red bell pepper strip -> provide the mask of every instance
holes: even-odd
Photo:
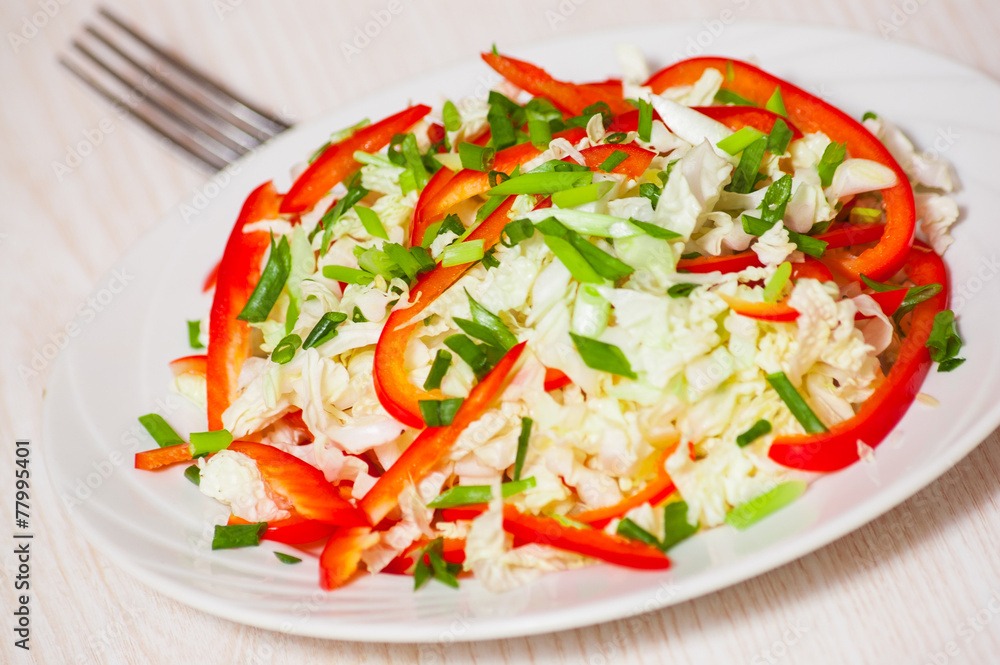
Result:
[[[546,368],[544,383],[544,389],[546,392],[562,388],[572,383],[572,380],[564,373],[558,369],[550,368]]]
[[[602,529],[613,519],[622,517],[630,510],[646,503],[655,506],[663,501],[675,492],[676,488],[665,468],[666,459],[677,448],[675,444],[666,448],[658,458],[657,467],[657,475],[640,491],[611,506],[590,510],[569,516],[572,520],[589,525],[595,528]]]
[[[191,461],[193,457],[191,443],[182,443],[166,447],[136,453],[134,467],[140,470],[152,470],[182,462]]]
[[[421,245],[427,228],[431,224],[431,220],[425,211],[428,204],[449,181],[454,177],[455,173],[448,168],[442,167],[429,180],[420,194],[412,214],[410,238],[410,246],[416,247]]]
[[[868,293],[869,296],[878,303],[883,312],[887,316],[892,316],[899,309],[906,297],[908,288],[901,288],[889,291]]]
[[[949,294],[947,271],[941,258],[920,242],[910,250],[905,267],[909,279],[919,285],[938,283],[944,287],[940,293],[915,307],[912,312],[910,328],[900,346],[898,358],[888,374],[854,416],[831,427],[829,431],[819,434],[778,436],[769,450],[769,457],[780,464],[801,470],[829,472],[845,468],[859,459],[858,441],[875,448],[903,417],[914,400],[932,363],[926,344],[931,332],[935,315],[946,308]]]
[[[594,90],[603,96],[618,99],[623,99],[623,83],[621,79],[610,78],[604,81],[584,83],[580,85],[586,88]]]
[[[420,399],[434,399],[433,395],[411,384],[404,366],[403,359],[413,328],[411,321],[442,293],[454,284],[474,263],[448,267],[440,266],[422,276],[410,291],[410,307],[393,311],[385,324],[375,351],[373,378],[375,390],[381,404],[392,417],[408,426],[420,428],[424,426],[418,403]],[[509,198],[469,235],[469,240],[484,240],[484,248],[488,249],[498,242],[501,232],[509,221],[508,215],[515,197]]]
[[[404,551],[383,568],[381,572],[393,574],[408,574],[416,563],[416,553],[430,543],[425,537],[415,541]],[[465,561],[465,539],[454,539],[444,538],[441,555],[444,562],[460,564]],[[425,556],[426,561],[429,565],[429,559]]]
[[[320,557],[320,582],[322,589],[331,590],[341,587],[349,581],[359,569],[362,553],[377,544],[379,540],[379,534],[372,531],[371,527],[363,526],[341,527],[332,534],[326,544]]]
[[[486,503],[474,504],[458,507],[441,509],[441,517],[443,521],[450,522],[461,520],[470,520],[482,514],[489,507]]]
[[[881,191],[885,207],[886,220],[884,232],[877,245],[866,250],[859,256],[846,262],[845,267],[857,280],[862,273],[875,280],[884,280],[895,274],[907,260],[908,250],[912,244],[915,230],[915,210],[912,189],[905,173],[883,144],[857,121],[835,107],[789,83],[745,62],[717,57],[704,57],[685,60],[665,68],[654,74],[646,84],[656,93],[673,86],[691,84],[697,81],[706,69],[712,68],[730,74],[722,86],[763,107],[776,89],[780,87],[789,118],[794,125],[804,132],[822,132],[834,142],[846,143],[848,153],[851,157],[873,160],[893,170],[897,177],[897,184]]]
[[[817,259],[807,256],[805,261],[801,262],[792,263],[792,272],[790,278],[793,282],[799,279],[806,278],[811,278],[820,281],[833,281],[833,276],[829,268]]]
[[[221,262],[221,260],[215,264],[215,265],[208,275],[207,275],[202,288],[203,293],[206,293],[215,287],[217,281],[218,273]]]
[[[666,569],[670,567],[670,559],[659,549],[643,543],[608,534],[598,529],[583,529],[565,525],[552,518],[521,513],[512,505],[508,504],[503,507],[503,527],[520,542],[543,544],[592,557],[620,566],[639,569]]]
[[[748,250],[737,254],[718,256],[704,256],[691,259],[681,259],[677,265],[678,270],[684,270],[695,273],[704,273],[716,271],[725,272],[733,272],[742,270],[748,267],[761,265],[755,252]],[[885,228],[881,225],[859,225],[843,224],[836,228],[814,237],[827,243],[828,250],[857,245],[870,243],[879,241]]]
[[[281,213],[301,213],[309,210],[335,186],[359,169],[361,165],[353,158],[356,151],[374,153],[385,147],[395,134],[403,133],[429,113],[431,109],[425,105],[415,105],[376,123],[360,129],[343,140],[326,148],[322,153],[296,180],[285,196],[280,209]]]
[[[753,302],[719,293],[719,297],[726,302],[730,309],[740,315],[759,320],[777,322],[788,322],[796,320],[799,316],[799,312],[783,302],[770,303],[766,302]]]
[[[493,53],[484,53],[480,56],[491,67],[515,85],[534,96],[546,98],[560,110],[573,116],[581,115],[585,108],[597,102],[603,101],[607,103],[613,114],[620,114],[633,108],[622,98],[620,88],[616,95],[605,86],[596,87],[586,84],[581,85],[556,80],[543,69],[533,64]]]
[[[427,133],[428,140],[431,144],[443,142],[446,136],[446,131],[442,124],[437,123],[433,123],[428,126]],[[442,152],[444,149],[444,145],[440,145],[437,152]]]
[[[484,193],[490,189],[488,173],[465,169],[458,173],[445,184],[434,198],[427,202],[426,207],[422,212],[424,223],[429,224],[437,219],[455,205],[472,197]],[[529,141],[502,150],[496,154],[491,170],[510,174],[516,166],[521,165],[538,156],[542,151],[533,146]],[[553,138],[564,138],[574,145],[587,135],[583,128],[575,127],[556,134]]]
[[[191,373],[205,376],[207,364],[207,355],[190,355],[173,360],[169,364],[171,370],[175,377],[179,376],[186,373]]]
[[[526,344],[522,342],[509,350],[496,365],[472,390],[459,409],[450,425],[425,429],[376,482],[359,504],[372,525],[378,525],[398,504],[398,499],[406,484],[419,482],[447,453],[465,427],[482,415],[501,393]]]
[[[595,170],[610,156],[617,151],[624,152],[629,156],[609,172],[626,176],[632,179],[637,179],[645,172],[656,153],[644,149],[633,143],[627,144],[602,144],[585,148],[581,152],[586,164],[590,169]],[[572,159],[567,157],[564,161]]]
[[[244,361],[250,354],[250,325],[236,318],[242,310],[260,278],[262,260],[271,239],[267,232],[243,233],[244,226],[255,222],[276,217],[282,199],[270,181],[253,190],[246,201],[230,235],[219,267],[217,284],[210,313],[209,336],[206,366],[208,428],[214,431],[222,428],[222,414],[231,403],[237,391],[239,373]]]
[[[311,543],[328,537],[338,528],[332,525],[306,518],[293,513],[290,517],[280,520],[274,520],[267,522],[266,532],[261,536],[262,540],[269,540],[286,544],[295,545]],[[249,524],[250,522],[231,514],[227,523],[231,525],[238,524]]]
[[[244,454],[254,460],[261,475],[271,489],[291,503],[297,513],[303,517],[338,526],[355,526],[368,524],[359,510],[342,498],[336,487],[326,479],[322,471],[292,455],[272,446],[255,442],[240,441],[230,444],[228,450]]]

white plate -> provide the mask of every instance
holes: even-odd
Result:
[[[614,44],[634,42],[659,65],[671,61],[698,43],[711,43],[711,53],[756,59],[765,68],[819,94],[857,117],[870,108],[899,123],[923,148],[937,147],[955,164],[964,189],[957,196],[965,217],[955,233],[957,242],[947,253],[968,363],[951,374],[932,373],[922,389],[942,401],[936,410],[917,403],[876,455],[876,465],[860,464],[819,480],[800,501],[740,534],[726,526],[693,538],[671,552],[675,567],[667,573],[637,572],[605,565],[552,575],[518,590],[494,597],[470,580],[457,592],[436,584],[414,594],[410,578],[385,575],[363,579],[331,594],[319,591],[316,561],[288,567],[272,556],[273,543],[254,549],[211,552],[211,527],[224,519],[225,509],[199,494],[179,472],[152,474],[132,470],[132,453],[154,446],[135,418],[153,410],[163,412],[183,433],[204,429],[204,417],[178,398],[168,399],[169,360],[188,353],[184,321],[206,314],[210,300],[200,294],[200,283],[219,256],[244,197],[257,184],[273,177],[285,183],[289,166],[321,144],[330,131],[365,117],[381,118],[412,100],[436,104],[441,93],[459,98],[493,83],[496,77],[477,61],[409,83],[286,133],[230,174],[208,184],[167,218],[118,265],[128,284],[65,351],[52,375],[44,409],[44,453],[54,487],[86,536],[132,574],[168,596],[231,620],[291,633],[346,640],[409,642],[498,638],[559,630],[620,618],[692,598],[749,578],[815,550],[889,510],[950,468],[1000,424],[1000,352],[995,341],[1000,285],[996,249],[1000,244],[993,190],[1000,174],[991,158],[1000,155],[995,109],[1000,108],[1000,86],[983,75],[935,55],[869,36],[826,29],[756,24],[727,26],[717,39],[702,24],[675,24],[563,40],[517,53],[570,80],[599,80],[615,73]]]

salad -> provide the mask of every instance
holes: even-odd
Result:
[[[623,78],[580,84],[557,80],[535,65],[489,51],[482,59],[505,78],[486,98],[411,106],[374,123],[365,120],[335,134],[295,169],[288,192],[266,182],[249,194],[205,290],[215,290],[208,318],[188,322],[191,346],[205,352],[172,361],[176,390],[205,407],[209,430],[182,438],[156,413],[139,418],[162,447],[137,454],[135,467],[146,471],[180,464],[201,492],[231,507],[229,523],[216,527],[213,548],[253,546],[267,539],[298,549],[275,554],[287,564],[317,553],[321,586],[333,590],[366,573],[413,575],[416,589],[432,579],[455,587],[469,574],[493,592],[515,588],[545,573],[602,562],[639,569],[667,569],[670,549],[704,528],[745,528],[801,496],[811,479],[869,458],[913,403],[930,368],[949,372],[963,362],[942,259],[958,214],[948,164],[917,151],[897,127],[872,111],[859,120],[749,63],[711,56],[681,61],[650,75],[641,53],[622,48]]]

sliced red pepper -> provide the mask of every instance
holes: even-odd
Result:
[[[450,180],[454,177],[455,173],[449,169],[442,167],[430,179],[421,192],[412,214],[410,237],[410,246],[421,246],[427,227],[431,225],[431,220],[425,211],[428,204]]]
[[[206,374],[207,360],[207,355],[190,355],[173,360],[169,364],[171,370],[175,377],[187,373],[199,374],[203,376]]]
[[[900,288],[889,291],[868,293],[869,296],[878,303],[883,312],[887,316],[891,316],[899,309],[906,297],[908,288]]]
[[[415,105],[376,123],[360,129],[338,143],[327,147],[297,179],[285,196],[280,209],[281,213],[301,213],[309,210],[336,185],[358,170],[362,165],[353,158],[356,151],[374,153],[385,147],[395,134],[403,133],[429,113],[431,109],[425,105]]]
[[[941,257],[919,242],[910,250],[905,267],[908,278],[918,285],[937,283],[943,286],[941,293],[915,306],[911,315],[910,328],[900,347],[898,358],[889,373],[853,417],[833,426],[825,433],[808,435],[778,436],[769,450],[769,457],[780,464],[801,470],[829,472],[845,468],[859,459],[859,441],[874,448],[884,439],[903,417],[914,400],[932,363],[926,344],[931,332],[936,314],[948,307],[948,275]]]
[[[817,259],[807,256],[805,261],[801,262],[792,263],[792,272],[790,278],[793,282],[799,279],[806,278],[815,279],[819,281],[833,281],[833,276],[829,268]]]
[[[443,521],[450,522],[461,520],[470,520],[475,518],[482,514],[487,509],[488,505],[484,503],[480,504],[474,504],[458,507],[441,509],[441,517]]]
[[[243,233],[244,227],[255,222],[276,217],[282,199],[270,181],[256,188],[246,200],[230,235],[219,267],[217,284],[210,313],[209,336],[206,366],[208,428],[213,431],[223,428],[221,416],[236,395],[240,370],[250,351],[251,327],[245,322],[237,319],[260,278],[262,260],[271,239],[266,231]]]
[[[447,453],[466,426],[481,416],[491,405],[500,394],[523,351],[526,343],[522,342],[506,353],[496,365],[472,390],[459,409],[450,425],[425,429],[376,482],[359,504],[372,525],[378,525],[388,513],[398,505],[398,499],[406,484],[419,482]]]
[[[455,205],[472,197],[486,192],[490,189],[488,173],[468,169],[464,169],[451,178],[426,205],[422,213],[423,223],[428,225],[440,217]],[[515,167],[523,164],[538,156],[543,151],[533,146],[529,141],[501,150],[496,154],[491,170],[510,174]],[[576,127],[556,134],[553,138],[564,138],[574,145],[586,136],[586,130]]]
[[[657,475],[640,491],[611,506],[590,510],[570,516],[570,519],[602,529],[614,518],[621,518],[630,510],[646,503],[655,506],[663,501],[675,492],[676,488],[665,468],[666,458],[677,448],[675,444],[666,448],[658,458],[657,467]]]
[[[609,157],[617,151],[624,152],[629,156],[609,172],[626,176],[632,179],[637,179],[645,172],[656,153],[644,149],[633,143],[627,144],[602,144],[582,149],[581,154],[584,158],[586,166],[595,170]]]
[[[512,505],[508,504],[503,507],[503,528],[521,542],[542,544],[596,558],[620,566],[639,569],[666,569],[670,567],[670,560],[661,550],[641,542],[610,535],[599,529],[583,529],[565,525],[552,518],[521,513]]]
[[[546,368],[544,383],[544,389],[546,392],[559,389],[571,384],[572,380],[564,373],[560,370],[552,368]]]
[[[803,132],[822,132],[834,142],[846,143],[848,153],[851,157],[873,160],[893,170],[897,177],[897,184],[881,191],[885,207],[886,221],[883,234],[877,245],[866,250],[859,256],[846,262],[845,267],[858,280],[861,273],[875,280],[884,280],[895,274],[907,260],[908,250],[912,244],[915,230],[915,210],[912,189],[905,173],[883,144],[858,122],[837,108],[793,85],[745,62],[717,57],[704,57],[685,60],[665,68],[654,74],[646,84],[657,94],[670,87],[695,83],[706,69],[713,68],[728,75],[723,87],[763,107],[776,89],[780,87],[789,120]]]
[[[705,256],[689,259],[681,259],[677,265],[678,270],[682,270],[694,273],[704,273],[716,271],[725,272],[735,272],[754,266],[761,265],[756,253],[750,250],[736,254],[720,256]],[[884,227],[880,225],[859,225],[843,224],[836,228],[814,237],[827,243],[827,250],[875,242],[881,238]]]
[[[730,309],[740,315],[759,320],[777,322],[788,322],[796,320],[800,313],[784,302],[769,303],[765,302],[753,302],[719,293],[719,297],[726,302]]]
[[[527,62],[492,53],[483,53],[481,57],[492,68],[518,87],[537,97],[542,97],[550,101],[560,110],[573,116],[581,115],[586,107],[602,101],[607,103],[613,114],[625,113],[632,108],[621,96],[620,86],[616,93],[606,85],[576,84],[556,80],[543,69]]]
[[[261,539],[293,545],[308,544],[328,537],[338,528],[332,525],[306,518],[293,513],[290,517],[280,520],[274,520],[267,522],[267,528]],[[250,524],[247,520],[231,515],[227,523],[231,525],[236,524]]]
[[[228,449],[248,456],[256,462],[258,470],[271,489],[291,503],[297,513],[303,517],[338,526],[352,526],[368,524],[359,510],[342,498],[336,487],[325,478],[322,471],[288,453],[269,445],[244,441],[231,443]]]
[[[446,136],[446,131],[442,124],[433,123],[428,126],[427,133],[428,141],[432,144],[443,142]],[[442,145],[438,148],[438,152],[444,151],[444,146]]]
[[[135,468],[141,470],[154,470],[175,464],[192,460],[193,455],[190,443],[182,443],[171,446],[135,453]]]
[[[365,526],[339,527],[329,538],[320,557],[320,584],[323,589],[332,590],[341,587],[349,581],[359,569],[362,553],[379,542],[379,534],[373,532],[371,527]]]
[[[448,267],[440,266],[422,276],[410,291],[410,307],[393,311],[385,324],[375,351],[373,378],[375,390],[381,404],[393,418],[411,427],[419,428],[424,426],[420,413],[418,401],[424,399],[434,399],[433,395],[418,388],[410,383],[403,361],[408,343],[414,329],[410,322],[442,293],[458,280],[474,263]],[[509,198],[469,235],[469,240],[483,239],[485,250],[499,242],[500,235],[509,220],[508,214],[513,203],[514,197]]]
[[[408,574],[416,562],[416,553],[429,544],[429,540],[424,537],[415,541],[404,551],[383,568],[381,572],[393,574]],[[445,562],[459,564],[463,563],[465,559],[465,539],[451,539],[445,538],[443,541],[441,557]]]

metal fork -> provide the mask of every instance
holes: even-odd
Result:
[[[72,40],[72,57],[60,57],[59,62],[91,88],[122,111],[129,113],[147,127],[213,173],[290,127],[286,122],[238,96],[227,87],[156,44],[105,7],[98,7],[101,27],[90,24],[84,26],[82,38]]]

